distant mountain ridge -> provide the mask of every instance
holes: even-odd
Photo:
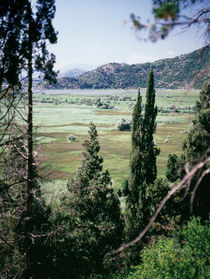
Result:
[[[87,72],[81,69],[75,68],[73,69],[71,69],[60,74],[59,73],[59,78],[70,77],[70,78],[74,78],[79,76]]]
[[[60,89],[64,88],[69,89],[115,89],[120,88],[124,89],[131,88],[146,87],[147,81],[147,77],[151,64],[153,68],[155,79],[155,86],[158,88],[184,88],[188,87],[201,88],[203,82],[209,79],[210,75],[210,61],[209,57],[210,51],[208,46],[202,53],[201,49],[190,53],[171,58],[162,59],[151,63],[138,64],[128,65],[129,64],[110,63],[99,67],[94,70],[85,73],[76,77],[66,77],[59,79],[56,85],[44,84],[44,87],[49,89],[53,88]]]

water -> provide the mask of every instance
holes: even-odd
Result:
[[[50,89],[48,90],[43,90],[36,93],[44,93],[50,95],[68,95],[87,96],[98,96],[117,95],[124,95],[124,94],[128,95],[128,94],[137,96],[137,89],[123,90],[125,89],[105,89],[101,90],[97,89]],[[141,94],[145,94],[145,89],[141,89]]]

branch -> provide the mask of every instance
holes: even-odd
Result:
[[[190,213],[194,212],[193,211],[193,203],[195,195],[196,192],[199,185],[206,174],[210,173],[210,168],[209,168],[205,170],[200,177],[195,186],[192,193],[191,192],[190,205]]]
[[[185,15],[179,15],[175,19],[168,17],[167,18],[157,17],[153,22],[144,24],[140,21],[140,17],[136,16],[133,14],[131,14],[131,20],[133,24],[133,27],[138,31],[147,30],[150,32],[148,38],[149,39],[153,42],[154,42],[161,38],[162,39],[166,38],[170,32],[174,27],[179,26],[183,29],[182,33],[189,29],[191,26],[195,25],[204,24],[208,27],[208,26],[210,22],[210,18],[209,17],[210,11],[209,7],[201,9],[194,16],[190,17],[189,17]],[[209,30],[207,30],[207,36],[209,32]]]
[[[121,244],[123,245],[116,250],[114,250],[107,255],[112,255],[120,252],[124,250],[134,244],[140,241],[150,228],[154,222],[161,211],[166,202],[170,199],[173,194],[182,188],[185,183],[191,178],[193,177],[193,175],[207,163],[210,161],[210,157],[207,157],[206,159],[201,162],[200,162],[193,167],[183,178],[179,183],[172,188],[161,202],[156,211],[145,228],[144,229],[138,236],[138,237],[131,241],[127,243]]]
[[[7,184],[1,181],[0,182],[0,186],[3,188],[0,188],[0,194],[5,191],[9,189],[9,188],[20,184],[24,182],[26,180],[22,180],[15,182],[11,184]]]
[[[27,156],[21,152],[20,148],[17,147],[17,145],[13,144],[13,146],[20,156],[27,161],[29,160],[28,157],[29,156]],[[21,148],[24,148],[27,152],[27,149],[25,145],[21,146]]]

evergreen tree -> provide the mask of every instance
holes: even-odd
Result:
[[[153,133],[155,132],[156,124],[157,107],[155,107],[155,99],[154,80],[152,67],[149,74],[146,96],[146,100],[144,116],[142,114],[142,99],[140,93],[140,89],[138,92],[137,101],[133,111],[132,132],[132,147],[130,163],[130,179],[127,193],[126,204],[126,212],[125,216],[126,224],[126,235],[127,241],[134,239],[147,223],[151,214],[150,209],[149,199],[147,196],[147,188],[154,183],[157,175],[156,161],[156,157],[160,151],[154,146],[153,137]],[[135,247],[132,253],[132,259],[130,260],[135,262],[138,258],[139,251],[139,247]]]
[[[4,97],[10,87],[16,86],[17,91],[17,85],[20,85],[20,80],[19,76],[21,72],[23,64],[22,57],[20,54],[21,46],[21,40],[20,40],[22,32],[22,19],[24,12],[25,7],[24,5],[24,1],[18,0],[5,0],[0,2],[0,47],[1,51],[0,68],[0,101]]]
[[[196,104],[196,109],[195,118],[193,121],[193,125],[188,134],[183,144],[183,156],[186,162],[190,162],[192,166],[198,162],[201,158],[201,157],[205,158],[210,155],[210,152],[206,153],[210,145],[210,130],[209,126],[210,120],[210,83],[206,82],[203,86],[203,88],[200,93],[199,100]],[[195,194],[193,204],[191,199],[193,190],[199,178],[202,174],[208,167],[206,164],[193,178],[190,184],[189,199],[188,209],[189,215],[193,214],[197,216],[200,216],[204,219],[208,219],[210,210],[209,198],[210,194],[209,185],[210,174],[208,173],[202,180]]]
[[[27,83],[27,97],[28,105],[26,128],[26,145],[27,153],[26,168],[25,191],[24,199],[25,205],[25,209],[22,213],[17,231],[22,235],[20,245],[21,250],[25,256],[24,278],[29,278],[32,276],[42,277],[41,272],[36,275],[36,267],[39,271],[37,257],[40,253],[39,248],[37,251],[37,241],[33,241],[36,237],[39,243],[41,232],[43,230],[38,231],[47,220],[39,220],[38,216],[43,216],[43,211],[41,205],[39,207],[39,201],[34,193],[40,193],[39,186],[37,180],[36,169],[34,163],[33,130],[33,115],[32,82],[32,76],[34,71],[38,71],[44,73],[44,78],[51,81],[55,81],[55,74],[53,71],[53,65],[55,61],[54,55],[50,56],[46,48],[47,42],[52,43],[56,43],[57,39],[56,34],[52,25],[52,19],[54,18],[55,10],[55,0],[38,0],[35,5],[29,0],[24,0],[24,13],[22,19],[22,37],[21,52],[23,61],[26,63]],[[35,235],[34,239],[31,235]]]
[[[171,182],[174,182],[178,180],[180,176],[180,172],[182,167],[182,162],[176,154],[169,154],[167,164],[166,178]]]
[[[60,258],[61,262],[58,260],[57,266],[64,271],[61,278],[79,278],[83,276],[87,277],[90,273],[102,273],[104,270],[104,256],[113,249],[118,247],[121,242],[122,229],[122,224],[119,201],[112,188],[110,176],[108,171],[103,171],[103,158],[99,155],[100,147],[97,137],[97,133],[96,126],[90,122],[89,133],[89,137],[83,144],[85,150],[82,154],[82,160],[77,172],[76,177],[68,185],[70,197],[65,199],[64,203],[65,219],[68,223],[69,229],[63,229],[70,232],[64,237],[66,249],[64,253],[67,257]]]
[[[168,179],[173,182],[173,177],[170,169],[172,169],[177,173],[180,180],[186,172],[182,168],[184,164],[188,162],[190,167],[198,163],[201,158],[206,158],[206,156],[209,156],[209,152],[205,153],[208,149],[210,145],[210,131],[209,127],[210,111],[210,83],[206,82],[203,87],[200,93],[199,100],[196,104],[196,110],[195,117],[193,121],[193,125],[188,133],[186,138],[183,143],[181,158],[178,158],[176,161],[172,162],[169,156],[168,167],[167,171],[168,175]],[[193,194],[196,184],[204,171],[206,170],[208,166],[204,166],[199,172],[194,175],[190,182],[189,189],[187,193],[183,207],[182,214],[184,219],[188,219],[191,214],[195,215],[200,216],[204,219],[208,219],[209,211],[210,210],[209,203],[209,180],[210,176],[209,173],[205,175],[198,187],[195,195]],[[195,197],[193,202],[192,195],[196,196]],[[179,164],[176,162],[179,161]]]
[[[19,191],[20,197],[18,205],[19,209],[17,219],[19,219],[16,226],[14,239],[19,245],[19,251],[24,259],[24,265],[20,268],[23,272],[19,271],[21,278],[46,278],[46,274],[43,272],[46,261],[43,257],[47,248],[42,246],[46,243],[47,233],[46,229],[48,210],[42,205],[40,186],[37,180],[37,171],[35,161],[36,159],[33,144],[33,112],[32,89],[32,76],[35,71],[42,72],[46,80],[55,81],[55,74],[53,71],[53,65],[55,61],[55,56],[49,54],[46,47],[47,43],[56,43],[56,34],[52,25],[52,20],[55,13],[55,0],[39,0],[34,3],[29,0],[16,1],[4,0],[0,5],[1,25],[0,40],[1,44],[0,81],[0,86],[1,94],[0,99],[4,100],[10,88],[17,88],[20,92],[22,75],[25,74],[27,85],[27,115],[26,119],[23,143],[21,148],[13,140],[13,150],[12,154],[21,162],[24,181],[20,180],[15,192]],[[18,181],[14,185],[13,176],[7,180],[12,182],[8,185],[1,181],[2,188],[2,192],[12,189],[8,186],[17,185]],[[19,139],[23,135],[18,134],[15,138]],[[9,105],[6,113],[11,109]],[[13,171],[17,171],[15,164]],[[12,213],[8,211],[6,217]],[[6,82],[6,87],[1,85]],[[45,234],[45,241],[43,235],[43,234]]]
[[[143,158],[143,153],[144,147],[142,139],[143,126],[142,107],[142,98],[140,94],[140,90],[138,90],[137,100],[134,109],[132,116],[132,126],[131,145],[132,151],[131,149],[130,170],[130,178],[129,180],[126,200],[126,213],[125,217],[126,219],[126,233],[129,240],[136,236],[137,231],[141,228],[141,219],[139,215],[141,214],[142,204],[140,204],[140,195],[144,193],[141,192],[141,187],[144,182],[144,172],[143,165],[144,167]]]
[[[153,71],[152,67],[151,67],[148,78],[146,95],[146,99],[144,116],[143,129],[144,129],[143,133],[143,137],[145,157],[144,159],[145,165],[145,180],[147,184],[155,183],[154,182],[157,176],[157,173],[156,158],[160,151],[159,149],[155,147],[154,142],[153,134],[155,133],[156,129],[157,106],[155,106],[155,99],[154,78]]]

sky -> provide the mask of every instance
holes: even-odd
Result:
[[[180,35],[180,30],[177,29],[172,32],[167,39],[153,43],[148,41],[146,42],[139,39],[130,21],[130,14],[139,15],[144,23],[151,15],[151,0],[56,0],[56,15],[53,24],[58,33],[58,40],[57,45],[49,46],[49,50],[56,55],[56,69],[63,71],[76,67],[94,67],[106,64],[112,62],[132,64],[150,62],[163,58],[174,57],[178,55],[188,53],[202,47],[204,43],[194,28]]]

